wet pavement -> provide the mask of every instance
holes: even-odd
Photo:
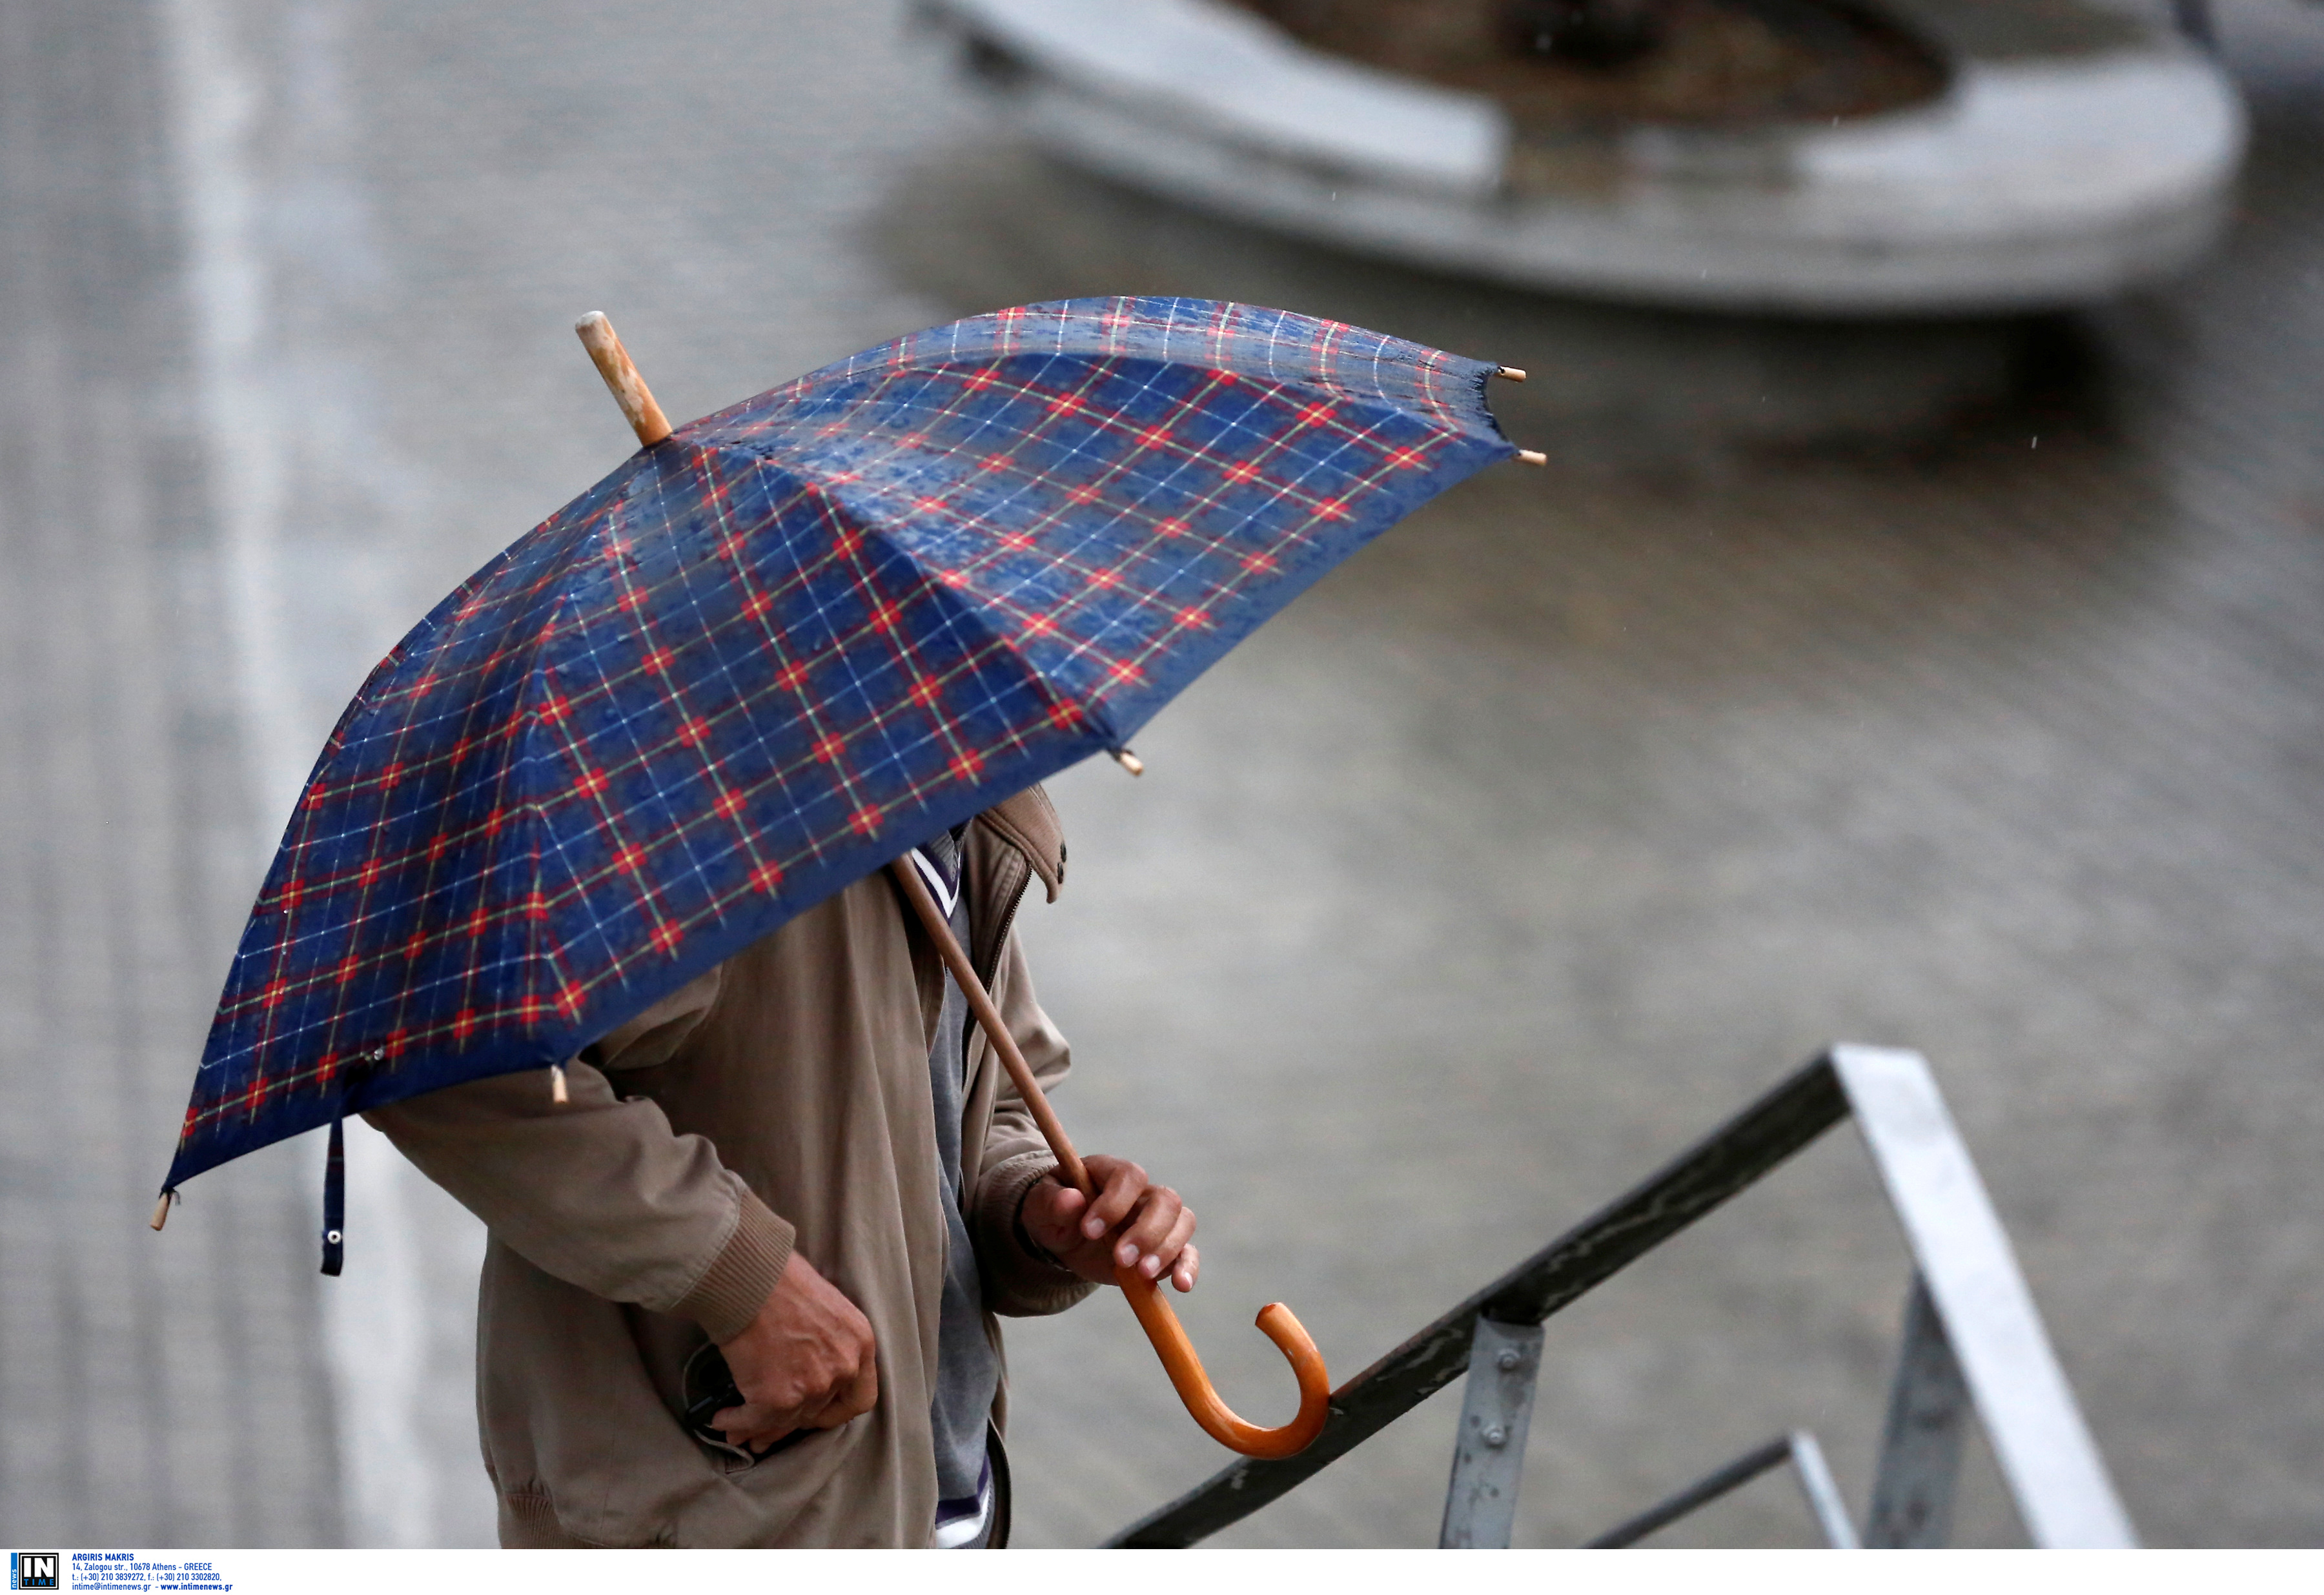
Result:
[[[1288,1380],[1249,1320],[1262,1301],[1288,1300],[1342,1376],[1619,1190],[1832,1037],[1918,1046],[1932,1056],[2135,1520],[2155,1544],[2314,1544],[2324,1532],[2324,11],[2263,0],[2221,11],[2256,123],[2242,215],[2227,251],[2194,280],[2080,318],[1971,325],[1793,326],[1567,305],[1362,265],[1107,190],[1025,155],[888,7],[376,5],[346,0],[170,0],[152,8],[17,6],[0,27],[6,285],[24,340],[0,475],[6,628],[0,639],[0,1097],[14,1129],[0,1166],[0,1526],[62,1542],[484,1544],[492,1534],[466,1383],[475,1227],[365,1134],[355,1138],[348,1276],[312,1277],[317,1144],[204,1176],[163,1237],[143,1230],[232,934],[307,760],[368,666],[442,590],[622,457],[627,438],[568,330],[583,309],[611,314],[672,416],[698,413],[894,333],[993,306],[1080,292],[1202,292],[1339,316],[1532,370],[1494,396],[1510,432],[1553,461],[1472,481],[1352,561],[1197,686],[1139,740],[1148,776],[1083,769],[1054,784],[1074,842],[1067,895],[1025,922],[1044,994],[1082,1060],[1059,1104],[1083,1146],[1140,1157],[1203,1212],[1206,1281],[1185,1314],[1230,1400],[1262,1421],[1288,1409]],[[1812,1425],[1860,1511],[1907,1275],[1900,1241],[1847,1131],[1551,1324],[1517,1542],[1573,1544],[1784,1426]],[[1216,1468],[1118,1303],[1011,1332],[1019,1542],[1085,1544]],[[1273,1544],[1433,1543],[1458,1397],[1442,1397],[1227,1538]],[[1675,1544],[1809,1544],[1797,1492],[1771,1477],[1665,1536]],[[2010,1544],[2020,1533],[1981,1452],[1968,1474],[1959,1539]]]
[[[161,1241],[144,1227],[189,1083],[188,1064],[260,862],[217,614],[222,573],[208,517],[177,233],[162,179],[161,74],[143,7],[98,2],[81,7],[9,7],[0,16],[0,276],[10,323],[10,377],[0,394],[0,1538],[56,1545],[334,1543],[345,1533],[335,1466],[335,1430],[311,1279],[314,1221],[306,1148],[275,1148],[204,1192]]]

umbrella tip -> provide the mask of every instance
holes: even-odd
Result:
[[[1527,449],[1518,449],[1516,457],[1519,463],[1532,466],[1545,466],[1547,463],[1547,455],[1541,451]]]
[[[604,313],[594,310],[579,318],[574,325],[576,333],[642,446],[650,447],[668,438],[673,430]]]
[[[1525,369],[1506,365],[1500,365],[1496,368],[1495,374],[1506,380],[1517,383],[1522,383],[1527,380],[1527,373]]]
[[[1109,749],[1110,755],[1134,778],[1142,775],[1145,768],[1144,762],[1127,747]]]
[[[149,1226],[155,1231],[161,1231],[165,1225],[173,1199],[176,1194],[173,1188],[163,1190],[158,1199]]]

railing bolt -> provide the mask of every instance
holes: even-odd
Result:
[[[1506,1444],[1508,1438],[1508,1431],[1503,1425],[1496,1424],[1484,1429],[1481,1438],[1489,1447],[1499,1448]]]
[[[1499,1351],[1496,1360],[1498,1367],[1505,1372],[1516,1369],[1523,1360],[1520,1353],[1515,1347],[1506,1347]]]

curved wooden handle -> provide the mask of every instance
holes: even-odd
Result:
[[[1219,1398],[1174,1311],[1156,1283],[1131,1269],[1115,1268],[1116,1280],[1145,1330],[1180,1397],[1198,1425],[1223,1445],[1242,1454],[1268,1460],[1288,1457],[1305,1449],[1319,1434],[1328,1415],[1329,1379],[1323,1357],[1295,1315],[1282,1303],[1270,1304],[1260,1311],[1256,1323],[1292,1363],[1300,1390],[1300,1408],[1292,1422],[1277,1429],[1265,1429],[1240,1418]],[[891,862],[890,871],[932,941],[1047,1141],[1068,1183],[1090,1199],[1097,1194],[1084,1166],[930,892],[908,860]]]
[[[1305,1449],[1321,1433],[1329,1414],[1330,1382],[1323,1357],[1297,1319],[1283,1303],[1268,1304],[1257,1316],[1256,1324],[1283,1352],[1296,1372],[1300,1396],[1298,1412],[1288,1424],[1270,1430],[1241,1419],[1223,1403],[1213,1387],[1185,1332],[1157,1284],[1130,1269],[1116,1268],[1116,1280],[1151,1341],[1184,1405],[1201,1428],[1222,1444],[1240,1454],[1266,1460],[1286,1459]]]

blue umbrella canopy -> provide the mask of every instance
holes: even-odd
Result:
[[[549,1065],[920,840],[1131,734],[1203,670],[1348,555],[1443,488],[1513,453],[1483,401],[1492,366],[1351,327],[1257,307],[1186,300],[1103,299],[1016,308],[900,338],[677,429],[518,540],[436,606],[371,674],[319,756],[240,942],[207,1044],[166,1189],[237,1155],[359,1111],[467,1080]]]

